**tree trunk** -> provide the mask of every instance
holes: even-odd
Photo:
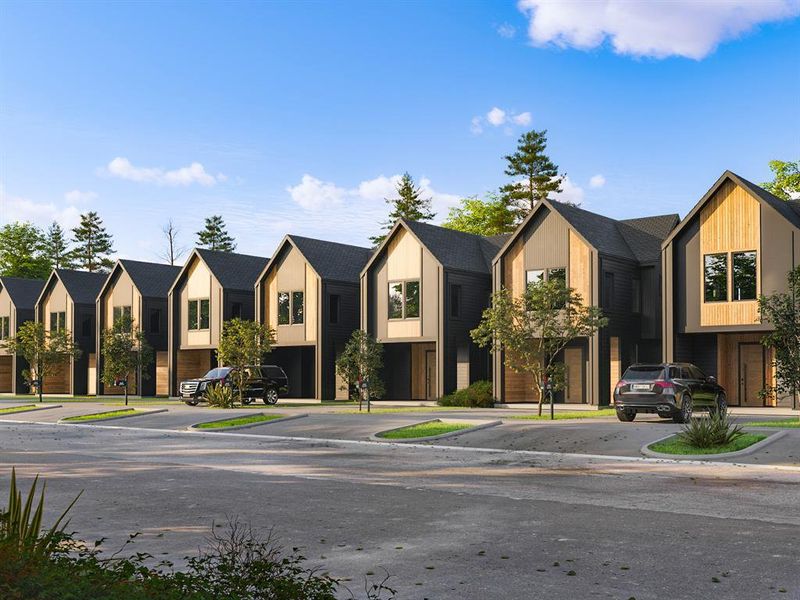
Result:
[[[542,416],[543,412],[543,408],[544,392],[543,388],[540,385],[536,384],[534,389],[538,392],[539,401],[538,402],[538,416]]]

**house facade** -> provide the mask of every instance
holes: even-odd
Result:
[[[167,396],[169,392],[168,362],[169,346],[168,297],[169,290],[181,268],[163,264],[120,259],[109,274],[96,300],[97,330],[96,344],[98,360],[96,388],[98,395],[106,394],[115,395],[125,393],[122,388],[103,383],[102,374],[104,357],[102,351],[102,333],[110,329],[118,318],[125,316],[131,318],[133,327],[142,331],[144,338],[153,350],[153,361],[140,372],[129,374],[129,393],[145,396]]]
[[[254,285],[258,277],[268,262],[267,258],[195,248],[179,272],[168,293],[169,350],[168,363],[170,383],[170,395],[178,395],[180,381],[202,376],[211,368],[217,366],[216,350],[219,343],[223,323],[231,318],[255,319]]]
[[[760,344],[761,337],[773,327],[760,319],[757,300],[758,296],[787,291],[787,273],[800,263],[800,202],[782,200],[732,172],[726,170],[663,244],[662,255],[664,289],[663,352],[666,360],[692,362],[708,375],[714,375],[726,389],[728,404],[736,406],[792,406],[791,396],[765,396],[759,392],[776,384],[772,352]]]
[[[488,352],[472,343],[469,332],[478,325],[482,312],[489,304],[491,288],[491,260],[506,237],[488,238],[403,219],[397,222],[384,241],[376,250],[361,273],[361,328],[384,345],[384,380],[387,399],[432,400],[491,376]]]
[[[269,263],[259,277],[255,287],[257,312],[257,319],[275,331],[276,343],[266,360],[283,368],[289,379],[289,397],[312,398],[319,400],[348,399],[348,390],[336,376],[335,362],[351,335],[359,326],[360,304],[360,272],[371,255],[371,251],[365,248],[291,235],[287,235],[280,243]]]
[[[96,299],[107,277],[105,273],[90,272],[61,269],[54,269],[45,284],[35,304],[35,317],[37,321],[43,323],[46,330],[53,331],[61,329],[68,331],[81,354],[79,358],[73,359],[56,373],[45,378],[43,389],[46,394],[83,395],[92,395],[96,393]]]
[[[22,325],[26,322],[35,320],[35,304],[45,284],[44,280],[7,277],[0,277],[0,344],[4,341],[15,336]],[[23,376],[23,371],[27,370],[29,366],[23,357],[10,353],[0,345],[0,389],[0,394],[23,394],[28,392],[28,386]]]
[[[493,283],[495,291],[506,287],[515,296],[521,296],[530,282],[547,279],[557,279],[580,294],[586,304],[601,307],[609,325],[590,338],[574,340],[562,353],[560,359],[567,367],[566,389],[555,396],[558,402],[608,405],[613,397],[613,388],[627,366],[635,362],[661,361],[660,245],[679,220],[677,214],[618,221],[560,202],[545,200],[538,203],[493,259]],[[494,396],[505,403],[538,401],[530,375],[517,373],[511,369],[500,352],[493,356]]]

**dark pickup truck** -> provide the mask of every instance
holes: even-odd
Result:
[[[246,367],[247,377],[243,396],[246,405],[260,398],[265,404],[275,404],[280,397],[288,393],[288,378],[282,368],[272,365]],[[212,369],[201,378],[182,381],[180,385],[180,395],[186,404],[193,406],[204,400],[206,391],[214,385],[227,385],[235,387],[232,367],[220,367]]]

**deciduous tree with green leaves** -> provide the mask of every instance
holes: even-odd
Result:
[[[442,227],[468,233],[486,236],[498,235],[512,232],[515,228],[516,215],[508,206],[504,198],[492,193],[485,201],[475,197],[463,198],[458,206],[450,208],[448,216]]]
[[[512,182],[499,188],[507,205],[515,213],[518,223],[533,209],[537,201],[547,198],[549,194],[561,192],[561,184],[566,175],[558,173],[558,166],[546,155],[547,139],[547,130],[534,130],[521,134],[516,151],[504,157],[507,164],[505,174],[513,178]]]
[[[10,277],[16,277],[38,279],[44,279],[49,275],[51,268],[49,262],[43,254],[42,249],[43,238],[41,233],[32,223],[22,222],[15,222],[3,226],[0,230],[0,275]]]
[[[800,199],[800,160],[791,162],[777,160],[769,161],[769,168],[773,172],[774,176],[772,181],[762,183],[762,187],[777,196],[785,200]]]
[[[336,372],[346,385],[348,390],[353,386],[358,386],[360,398],[364,399],[364,393],[359,384],[365,380],[368,384],[368,392],[371,397],[382,397],[385,392],[384,384],[380,377],[383,366],[383,347],[372,336],[361,330],[354,330],[344,349],[336,361]]]
[[[420,187],[416,185],[411,175],[406,171],[396,186],[397,198],[387,198],[386,203],[392,206],[388,220],[383,223],[383,229],[388,233],[398,219],[402,218],[413,221],[428,221],[434,218],[436,214],[431,211],[431,198],[425,198]],[[369,238],[376,245],[380,245],[386,237],[386,233]]]
[[[101,219],[96,212],[91,211],[81,215],[79,225],[73,229],[75,247],[70,253],[77,267],[92,272],[102,272],[110,270],[114,263],[110,256],[114,252],[111,235],[106,230]]]
[[[275,331],[267,325],[251,320],[234,318],[223,323],[222,333],[217,351],[217,358],[220,365],[233,368],[232,379],[238,395],[239,402],[243,402],[243,393],[248,376],[246,368],[255,365],[260,365],[265,354],[270,352],[275,342]]]
[[[60,329],[48,331],[41,322],[29,321],[20,326],[15,336],[0,343],[9,353],[23,357],[30,367],[22,373],[25,378],[32,387],[38,381],[37,389],[40,403],[43,397],[45,378],[56,374],[60,368],[66,367],[72,359],[78,359],[81,354],[81,349],[77,348],[70,332],[65,329]]]
[[[42,247],[43,256],[45,257],[53,269],[72,269],[76,267],[69,248],[69,242],[63,229],[57,222],[53,222],[43,236]]]
[[[236,244],[233,237],[228,234],[227,229],[222,216],[218,215],[214,215],[205,219],[205,228],[197,233],[198,239],[198,246],[216,251],[227,252],[232,252],[236,250]]]
[[[152,348],[147,341],[140,327],[135,324],[130,316],[124,314],[115,320],[111,328],[101,334],[102,381],[105,385],[112,386],[119,382],[123,382],[125,401],[127,406],[129,393],[131,375],[136,380],[137,374],[140,380],[149,378],[146,368],[152,363],[154,356]]]
[[[514,297],[510,290],[504,288],[492,294],[492,305],[484,311],[480,324],[471,333],[473,341],[480,347],[489,347],[492,352],[504,352],[505,363],[513,372],[530,374],[533,381],[533,390],[539,398],[539,414],[542,414],[545,379],[550,382],[555,392],[565,388],[565,366],[557,360],[562,350],[575,339],[592,336],[609,322],[599,307],[585,305],[580,294],[559,280],[552,279],[530,283],[521,297]]]

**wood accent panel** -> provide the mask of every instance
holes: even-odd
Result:
[[[268,276],[265,288],[265,296],[264,300],[265,306],[265,321],[272,329],[277,330],[278,324],[277,293],[277,279],[275,270],[272,270]]]
[[[178,384],[184,380],[203,376],[211,367],[211,350],[179,350],[177,354],[177,376]]]
[[[0,393],[11,393],[13,390],[13,357],[9,355],[5,356],[0,356]]]
[[[761,398],[741,398],[740,359],[739,344],[759,344],[763,334],[759,333],[747,333],[745,334],[717,334],[717,380],[725,389],[729,405],[762,406]],[[765,366],[764,377],[764,382],[759,388],[770,386],[774,387],[776,383],[776,376],[773,353],[771,349],[762,348]],[[777,402],[773,397],[768,401],[768,405],[774,406]]]
[[[426,400],[426,351],[436,351],[436,343],[413,343],[411,346],[411,398],[414,400]]]
[[[155,386],[155,394],[158,396],[169,396],[169,380],[168,357],[168,352],[163,352],[157,352],[155,360],[156,362],[156,368],[155,375],[156,379]]]
[[[705,255],[715,253],[727,253],[739,251],[757,251],[757,295],[761,293],[761,273],[760,202],[746,191],[731,181],[726,181],[700,211],[700,279],[699,284],[701,304],[700,326],[751,325],[760,323],[757,300],[704,303],[704,272],[703,263]],[[728,272],[728,288],[729,298],[732,291],[732,266],[729,259]]]
[[[457,348],[456,380],[456,390],[468,388],[470,384],[470,357],[469,346],[465,346]]]
[[[594,303],[592,296],[592,279],[591,256],[591,248],[575,233],[569,229],[569,252],[568,285],[580,294],[585,304],[590,305]]]
[[[97,395],[97,355],[91,352],[88,356],[87,383],[87,395]]]
[[[305,305],[304,309],[305,337],[307,341],[316,341],[317,337],[318,311],[318,278],[315,272],[306,263],[305,268],[305,292],[304,299]]]
[[[43,392],[46,394],[71,394],[70,386],[71,378],[71,365],[67,363],[58,366],[54,373],[44,378],[43,385]]]
[[[526,402],[539,402],[539,397],[538,393],[533,387],[533,377],[528,373],[517,373],[504,364],[504,389],[503,400],[505,403]]]
[[[387,338],[404,338],[421,337],[421,323],[419,319],[407,319],[399,320],[388,320],[387,325]]]
[[[422,248],[415,238],[404,229],[399,229],[389,243],[387,249],[387,273],[388,281],[403,279],[421,278],[422,258]]]
[[[612,336],[609,340],[610,352],[609,351],[610,371],[610,403],[613,404],[614,390],[621,377],[620,341],[619,337]]]
[[[566,388],[564,394],[565,403],[583,403],[584,399],[583,388],[583,381],[584,367],[583,352],[581,348],[566,348],[564,351],[564,361],[566,368]]]
[[[505,288],[511,290],[513,297],[519,297],[524,293],[525,287],[524,254],[524,245],[522,239],[518,239],[509,249],[503,259],[503,280]]]

